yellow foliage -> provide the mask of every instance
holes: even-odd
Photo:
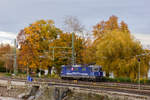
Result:
[[[98,64],[103,66],[103,70],[104,70],[107,72],[114,72],[115,76],[118,77],[129,77],[133,79],[137,78],[138,68],[138,63],[136,55],[140,55],[140,54],[144,53],[144,51],[141,45],[138,41],[134,40],[134,39],[127,31],[127,33],[117,30],[113,30],[115,31],[110,31],[104,34],[97,45],[97,50],[96,54],[98,58],[97,63]],[[147,73],[148,71],[148,67],[144,59],[142,61],[143,57],[139,57],[141,58],[141,75],[146,77],[145,72]]]
[[[29,26],[27,27],[22,31],[18,34],[18,41],[21,47],[20,52],[20,58],[19,63],[25,65],[23,66],[27,66],[31,68],[39,68],[46,69],[49,67],[47,66],[52,66],[52,63],[50,62],[53,62],[51,58],[47,57],[50,55],[49,48],[49,44],[51,44],[50,40],[51,41],[55,40],[57,37],[57,35],[61,33],[61,30],[57,28],[54,26],[54,22],[51,20],[46,20],[48,21],[42,20],[38,20],[40,21],[35,22]],[[24,37],[23,40],[21,40],[22,38],[20,37]],[[48,55],[46,55],[46,52],[48,52]]]

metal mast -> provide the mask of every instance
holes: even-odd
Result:
[[[17,73],[17,67],[16,58],[17,60],[16,51],[16,38],[14,41],[14,65],[13,63],[14,72],[15,76]]]
[[[75,65],[75,61],[74,54],[75,50],[74,49],[74,31],[72,34],[72,65]]]

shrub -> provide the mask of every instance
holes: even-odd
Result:
[[[53,78],[60,79],[59,75],[54,73],[53,74],[52,73],[50,77]]]
[[[116,82],[129,83],[137,83],[138,85],[139,81],[138,79],[131,80],[130,78],[126,77],[112,78],[104,77],[103,76],[102,81],[107,82]],[[140,83],[143,84],[150,84],[150,80],[148,79],[140,79]]]
[[[5,73],[5,76],[10,77],[11,75],[11,73]]]
[[[105,82],[132,82],[130,78],[122,78],[124,77],[116,78],[112,78],[104,77],[103,80]]]
[[[120,77],[118,79],[117,77],[117,82],[131,82],[131,79],[126,77],[127,78]]]

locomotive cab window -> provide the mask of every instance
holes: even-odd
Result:
[[[102,68],[100,66],[99,71],[102,71]]]
[[[70,71],[71,67],[67,67],[67,71]]]

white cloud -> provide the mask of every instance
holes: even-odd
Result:
[[[13,39],[17,38],[16,37],[16,34],[12,33],[13,32],[8,32],[0,31],[0,37],[8,38]]]
[[[0,31],[0,43],[6,43],[13,44],[13,40],[16,38],[16,34],[12,33],[13,32],[8,32]]]
[[[137,34],[132,34],[136,39],[140,41],[144,48],[145,47],[149,47],[150,45],[150,34],[143,34],[135,33]]]

